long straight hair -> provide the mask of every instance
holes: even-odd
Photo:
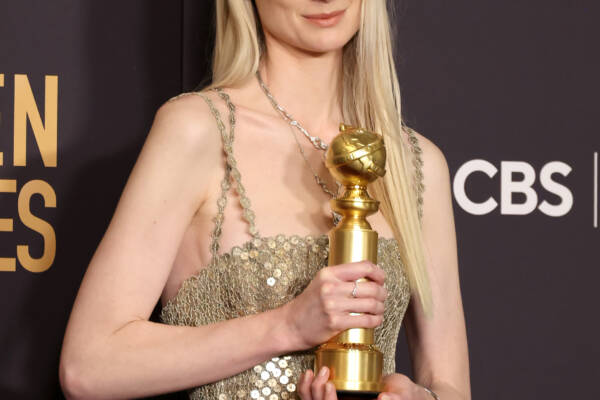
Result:
[[[425,264],[424,249],[418,204],[417,187],[418,183],[409,166],[414,165],[414,160],[406,140],[402,138],[403,126],[399,83],[397,77],[392,47],[392,37],[386,0],[362,0],[360,28],[356,35],[343,48],[343,91],[342,110],[345,123],[365,128],[383,135],[387,153],[387,174],[370,185],[370,191],[375,199],[379,200],[382,214],[393,230],[408,277],[412,293],[419,299],[425,315],[432,316],[432,301],[430,285]],[[212,73],[212,83],[208,88],[235,86],[253,77],[258,69],[261,56],[265,48],[260,22],[252,0],[216,0],[216,33]]]

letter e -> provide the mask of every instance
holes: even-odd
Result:
[[[0,257],[0,272],[12,272],[16,271],[16,265],[15,258],[8,258]],[[0,179],[0,193],[16,193],[16,188],[17,184],[16,180],[12,180]],[[13,218],[0,218],[0,232],[13,232]]]
[[[20,263],[24,268],[31,272],[38,273],[46,271],[51,267],[55,257],[56,249],[56,235],[52,226],[47,222],[33,215],[30,209],[30,203],[31,197],[35,194],[41,194],[43,198],[46,207],[56,208],[56,195],[52,187],[46,182],[39,180],[32,180],[23,186],[19,194],[18,201],[18,208],[19,216],[24,225],[33,230],[41,234],[44,240],[44,248],[42,257],[38,259],[31,258],[28,245],[17,245],[17,256]]]

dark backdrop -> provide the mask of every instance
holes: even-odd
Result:
[[[600,62],[597,48],[599,4],[593,1],[533,0],[526,2],[400,0],[394,23],[398,37],[397,57],[406,123],[435,142],[446,154],[452,176],[461,280],[469,340],[473,397],[484,399],[528,399],[599,398],[599,324],[596,314],[600,231],[597,226],[597,168],[594,164],[600,145],[595,122]],[[211,43],[211,2],[184,0],[177,1],[2,0],[0,18],[0,258],[0,295],[4,313],[0,325],[0,399],[61,399],[57,369],[62,335],[79,284],[91,256],[104,231],[157,109],[162,102],[207,80]],[[45,114],[45,90],[58,76],[58,96],[48,98],[57,105],[56,167],[41,157],[52,152],[52,141],[40,151],[35,136],[52,138],[51,122],[36,132],[28,122],[25,165],[16,165],[13,148],[15,133],[15,90],[24,94],[23,75],[27,77],[43,123],[51,120]],[[23,244],[33,259],[56,252],[44,272],[31,272],[31,264],[16,253]],[[410,364],[402,330],[397,353],[398,372],[410,374]],[[32,229],[27,209],[51,227]],[[479,204],[487,201],[491,206],[485,211]],[[183,393],[163,397],[181,398]],[[19,198],[25,210],[19,213]]]

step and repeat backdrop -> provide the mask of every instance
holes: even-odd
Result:
[[[405,0],[394,2],[398,68],[406,122],[439,146],[447,157],[451,174],[463,300],[468,331],[473,397],[479,399],[535,399],[600,398],[600,388],[594,383],[600,375],[600,324],[597,315],[600,256],[600,229],[598,225],[598,156],[600,144],[596,119],[600,61],[596,40],[600,32],[596,22],[600,5],[590,0],[571,2],[557,0],[513,2],[470,0]],[[212,2],[196,0],[129,1],[59,0],[3,0],[0,16],[0,300],[3,310],[0,322],[0,399],[62,399],[58,378],[58,360],[66,322],[88,262],[104,232],[158,107],[170,97],[208,82],[212,39]],[[398,372],[411,375],[410,362],[402,330],[396,357]],[[184,391],[159,398],[186,398]]]

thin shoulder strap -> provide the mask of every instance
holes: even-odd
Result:
[[[421,221],[423,214],[423,196],[424,188],[422,166],[423,168],[422,150],[419,144],[418,139],[414,133],[414,130],[406,125],[402,122],[402,127],[408,135],[408,139],[411,146],[411,150],[414,155],[413,160],[413,164],[415,168],[414,185],[417,196],[417,209],[419,218]]]
[[[211,240],[210,249],[213,259],[217,256],[220,248],[220,240],[224,218],[224,212],[227,202],[227,195],[231,187],[231,180],[232,176],[236,186],[236,190],[240,197],[240,201],[243,211],[243,216],[249,225],[249,232],[255,238],[260,236],[255,224],[255,214],[251,208],[251,203],[246,195],[246,191],[241,181],[241,175],[238,169],[236,160],[233,153],[234,128],[236,124],[235,111],[235,106],[231,101],[229,96],[221,88],[213,89],[226,104],[229,111],[229,124],[230,128],[228,134],[220,113],[210,98],[199,92],[190,92],[186,94],[195,94],[204,99],[216,121],[218,130],[221,136],[226,157],[226,162],[224,178],[221,182],[221,193],[217,203],[218,210],[217,215],[213,218],[214,226],[211,236]]]

